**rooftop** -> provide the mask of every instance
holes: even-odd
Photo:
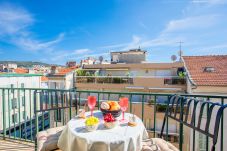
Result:
[[[76,69],[78,67],[71,67],[69,68],[58,68],[56,69],[56,73],[52,73],[47,76],[48,77],[54,77],[58,76],[62,77],[70,73]]]
[[[85,65],[84,68],[87,69],[104,69],[112,68],[116,69],[123,68],[129,69],[128,68],[150,69],[164,69],[175,68],[182,67],[183,65],[183,64],[179,62],[174,62],[176,63],[143,63],[127,64],[99,64]]]
[[[13,69],[14,72],[20,74],[29,73],[29,70],[28,69],[20,68],[16,68],[18,69]]]
[[[42,76],[41,79],[42,82],[48,81],[48,78],[46,76]]]
[[[0,77],[25,77],[38,76],[42,76],[42,74],[30,74],[26,73],[28,74],[24,73],[26,74],[11,73],[2,73],[1,72]]]
[[[186,69],[189,75],[189,77],[193,83],[193,84],[203,86],[227,86],[227,55],[213,55],[209,56],[183,56],[183,60],[185,64]]]
[[[110,53],[146,53],[148,51],[144,50],[143,50],[139,48],[140,49],[131,49],[128,51],[116,51]]]

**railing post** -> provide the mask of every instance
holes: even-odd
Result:
[[[97,97],[99,98],[97,98],[98,102],[98,111],[100,108],[100,98],[99,100],[100,96],[100,94],[99,92]]]
[[[209,150],[209,138],[210,137],[206,136],[206,150]],[[207,104],[206,118],[207,121],[207,117],[209,109],[209,104]],[[207,101],[210,101],[210,99],[211,98],[207,97]]]
[[[130,113],[132,113],[132,94],[130,94],[130,96],[129,96],[129,102],[130,102]],[[133,113],[134,115],[135,113]],[[134,111],[133,111],[134,112]]]
[[[183,118],[184,104],[184,98],[181,98],[180,103],[180,134],[179,139],[180,137],[179,146],[179,150],[182,151],[183,151],[183,125],[182,121],[183,123]]]
[[[3,139],[5,139],[6,135],[6,123],[5,119],[6,121],[5,112],[5,89],[2,89],[2,106],[3,110],[2,108],[3,114]]]
[[[35,150],[37,150],[37,139],[36,135],[38,134],[39,128],[38,118],[37,111],[37,99],[36,98],[37,90],[35,90],[34,93],[34,108],[35,122]]]
[[[144,95],[142,95],[142,121],[144,121]]]
[[[153,137],[156,137],[156,94],[154,97],[154,133]]]
[[[223,136],[224,130],[224,113],[221,118],[221,141],[220,145],[221,143],[220,149],[221,147],[221,151],[223,151],[223,138],[224,134]],[[224,105],[224,98],[222,98],[221,101],[221,105]]]
[[[10,92],[9,94],[10,89],[7,89],[8,100],[7,98],[8,102],[8,118],[9,132],[9,139],[11,136],[11,116],[10,109],[11,111],[10,104]]]

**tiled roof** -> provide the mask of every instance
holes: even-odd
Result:
[[[59,75],[66,75],[66,74],[71,72],[77,68],[75,67],[71,67],[69,68],[62,68],[58,69],[58,73],[55,74]]]
[[[214,56],[183,56],[183,60],[185,64],[185,66],[188,72],[189,76],[189,77],[191,80],[195,85],[208,86],[227,86],[227,55],[216,55]],[[214,71],[212,72],[205,72],[203,68],[210,67],[214,69]]]
[[[43,81],[48,81],[48,78],[46,76],[43,76],[41,77],[41,81],[45,82]]]
[[[20,68],[16,68],[18,69],[13,69],[14,72],[18,74],[30,73],[29,72],[29,70],[28,69]]]
[[[52,76],[64,76],[69,73],[75,70],[77,67],[69,67],[71,68],[67,67],[69,68],[59,68],[57,69],[57,73],[47,75],[49,76],[47,77]]]

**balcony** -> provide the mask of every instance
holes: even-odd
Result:
[[[0,126],[0,137],[4,143],[0,143],[0,149],[8,146],[4,146],[5,142],[10,144],[12,150],[17,150],[17,142],[22,146],[20,150],[33,150],[35,146],[36,134],[40,131],[50,128],[64,125],[73,117],[78,114],[78,109],[84,108],[84,103],[88,95],[93,95],[97,97],[97,104],[96,109],[99,109],[101,101],[113,100],[117,100],[122,96],[128,97],[130,102],[127,112],[132,112],[142,119],[150,137],[159,137],[161,133],[163,118],[166,122],[166,126],[164,127],[163,138],[169,141],[182,151],[201,150],[211,150],[212,139],[205,135],[204,135],[202,131],[196,131],[190,127],[184,125],[180,122],[168,117],[164,118],[166,109],[168,108],[167,102],[173,94],[169,93],[157,93],[135,92],[117,92],[101,91],[69,90],[43,89],[17,88],[0,88],[0,106],[2,110],[0,118],[2,124]],[[196,98],[199,100],[203,100],[203,102],[209,101],[221,104],[227,104],[227,96],[213,95],[198,95],[180,94],[183,96],[189,98],[188,103],[192,98]],[[224,148],[227,147],[224,143],[227,138],[226,127],[226,121],[222,116],[221,120],[218,141],[215,149],[219,151],[224,151]],[[208,107],[207,107],[202,114],[201,119],[199,112],[195,114],[195,118],[188,116],[187,120],[190,121],[195,120],[197,124],[200,118],[200,123],[206,122],[209,116]],[[183,105],[180,109],[177,104],[173,104],[172,111],[178,118],[178,113],[190,111],[188,115],[192,115],[193,111],[191,107],[187,111],[187,106]],[[213,131],[215,123],[211,117],[211,122],[210,131]],[[17,107],[13,108],[12,107],[14,103],[10,100],[16,100]],[[217,112],[216,108],[213,110]],[[27,144],[20,144],[26,142]]]
[[[134,77],[122,76],[77,76],[75,79],[75,87],[76,87],[81,90],[88,88],[100,90],[107,90],[105,91],[112,90],[120,90],[118,89],[125,90],[139,90],[150,92],[184,92],[186,89],[186,82],[185,78],[183,78],[176,76],[163,77],[151,76],[138,76]],[[152,87],[151,85],[152,82]]]

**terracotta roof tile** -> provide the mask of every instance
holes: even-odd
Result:
[[[28,69],[20,68],[16,68],[18,69],[13,69],[14,72],[19,74],[28,73],[29,73],[29,70]]]
[[[214,56],[183,56],[183,59],[185,63],[186,68],[189,74],[191,79],[196,85],[211,86],[227,86],[227,55],[216,55]],[[210,67],[214,68],[214,71],[212,72],[205,72],[203,68]]]
[[[43,76],[41,77],[41,81],[45,82],[43,81],[48,81],[48,78],[46,76]]]
[[[57,75],[63,76],[61,75],[65,75],[75,70],[77,67],[75,66],[76,67],[72,67],[68,68],[70,67],[66,68],[62,68],[56,69],[59,71],[56,73],[52,75],[54,75],[58,76]]]

